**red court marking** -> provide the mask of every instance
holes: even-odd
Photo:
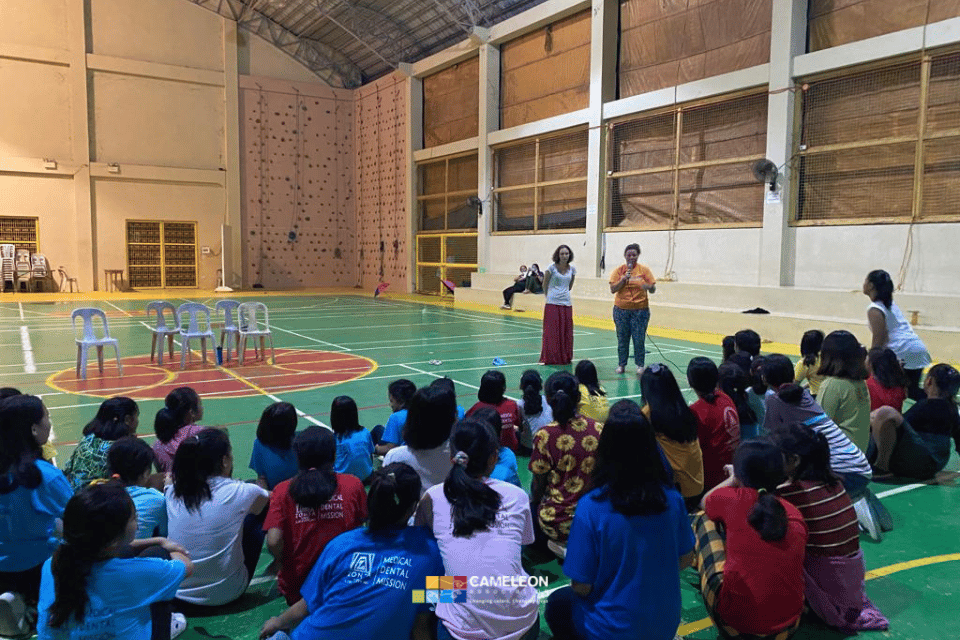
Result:
[[[179,354],[171,361],[166,358],[163,366],[152,363],[147,355],[123,358],[124,375],[119,378],[115,360],[106,360],[104,374],[100,376],[95,359],[87,362],[87,380],[78,380],[74,369],[66,369],[50,376],[46,382],[52,388],[67,393],[103,397],[122,395],[139,400],[162,399],[173,389],[182,386],[190,386],[205,398],[231,398],[257,396],[266,393],[287,393],[335,385],[362,377],[374,371],[378,366],[373,360],[348,353],[291,349],[276,349],[276,365],[253,358],[253,351],[248,348],[245,364],[241,367],[234,356],[225,368],[217,366],[212,361],[214,354],[210,353],[211,362],[204,364],[198,354],[194,353],[192,361],[183,371],[179,367]]]

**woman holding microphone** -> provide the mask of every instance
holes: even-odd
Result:
[[[624,255],[626,262],[611,273],[610,280],[610,291],[615,295],[613,313],[613,317],[616,328],[618,345],[618,366],[615,373],[623,374],[628,361],[631,336],[634,347],[634,359],[637,366],[637,375],[643,372],[645,357],[645,338],[650,316],[648,295],[656,292],[656,279],[649,268],[637,262],[641,250],[637,243],[627,245]]]

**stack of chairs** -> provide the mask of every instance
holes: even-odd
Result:
[[[35,253],[31,255],[31,274],[33,286],[33,290],[36,291],[42,288],[42,283],[48,278],[48,268],[47,261],[44,255],[39,253]]]
[[[12,289],[16,290],[15,265],[15,245],[11,244],[0,244],[0,291],[5,290],[8,281]]]
[[[23,249],[17,249],[15,253],[15,262],[16,282],[15,291],[29,291],[31,287],[31,263],[29,250]]]

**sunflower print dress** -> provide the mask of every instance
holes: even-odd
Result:
[[[543,532],[552,540],[563,543],[567,540],[578,501],[590,489],[590,477],[595,465],[597,449],[602,425],[587,417],[576,415],[565,428],[554,422],[536,432],[529,467],[534,475],[547,475],[547,486],[544,497],[539,506],[537,515]]]

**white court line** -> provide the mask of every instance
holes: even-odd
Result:
[[[312,341],[316,343],[325,345],[339,349],[346,352],[352,351],[352,349],[347,347],[324,341],[314,338],[273,325],[272,328],[304,339]]]
[[[23,351],[24,365],[24,372],[29,374],[36,373],[37,369],[34,358],[28,327],[24,325],[20,327],[21,341],[21,346]]]
[[[20,320],[23,321],[25,320],[23,307],[22,302],[18,302],[18,306],[19,310]]]
[[[920,484],[909,484],[898,487],[876,494],[876,498],[882,498],[899,494],[914,490],[928,485]]]
[[[133,314],[126,310],[121,308],[118,306],[112,303],[108,300],[104,300],[102,301],[111,306],[119,311],[123,313],[128,317],[133,317]]]

